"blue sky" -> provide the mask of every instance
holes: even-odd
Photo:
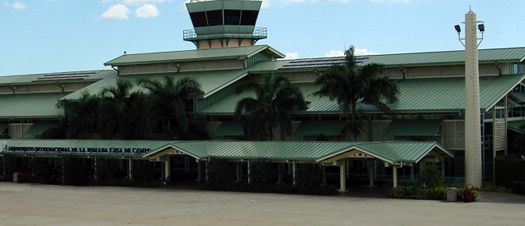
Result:
[[[258,26],[268,27],[268,38],[258,44],[268,44],[291,57],[310,57],[340,54],[345,46],[353,45],[362,53],[385,53],[451,50],[462,49],[452,26],[464,20],[464,15],[470,6],[486,24],[486,34],[481,48],[525,46],[525,13],[525,1],[521,0],[319,0],[265,0],[264,7],[259,17]],[[182,31],[193,27],[184,8],[184,0],[0,0],[0,75],[20,74],[77,70],[104,69],[103,63],[120,55],[125,51],[132,53],[194,49],[193,44],[182,41]]]

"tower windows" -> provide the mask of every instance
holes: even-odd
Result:
[[[190,13],[190,17],[192,21],[194,27],[203,27],[207,26],[206,16],[205,12],[193,12],[195,13]]]
[[[255,26],[257,19],[259,11],[256,11],[246,10],[242,12],[241,26],[242,25],[248,25]]]
[[[210,26],[223,25],[222,10],[216,10],[212,11],[208,11],[206,12],[208,20],[208,26]]]
[[[240,10],[224,10],[224,19],[225,25],[238,25],[240,24],[241,12]]]

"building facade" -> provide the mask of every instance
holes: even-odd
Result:
[[[381,75],[394,80],[399,88],[398,101],[389,106],[393,111],[386,113],[369,105],[361,104],[357,108],[365,117],[362,133],[356,139],[351,139],[345,125],[348,116],[334,100],[313,95],[320,88],[313,83],[322,71],[345,61],[344,57],[326,57],[285,60],[283,54],[268,45],[255,45],[258,40],[266,38],[266,28],[255,28],[261,1],[198,1],[186,3],[194,29],[184,31],[184,40],[193,42],[197,48],[193,50],[131,54],[124,54],[104,64],[112,69],[100,71],[86,71],[10,76],[0,76],[0,129],[4,138],[1,149],[3,177],[10,178],[9,161],[17,161],[20,166],[30,171],[29,159],[44,158],[56,165],[64,158],[81,158],[94,171],[100,158],[116,160],[127,173],[122,176],[132,179],[133,165],[152,161],[158,175],[190,175],[193,180],[203,180],[207,178],[206,162],[213,158],[223,158],[238,163],[237,172],[245,172],[240,176],[249,182],[250,161],[265,159],[285,167],[295,183],[296,164],[314,164],[324,168],[338,168],[329,172],[338,176],[340,189],[345,191],[347,182],[370,184],[381,181],[397,186],[398,180],[412,183],[416,180],[419,163],[426,161],[437,161],[446,179],[454,181],[463,181],[464,174],[465,126],[465,51],[444,51],[371,55],[355,57],[360,66],[375,63],[385,66]],[[178,79],[189,77],[200,83],[204,92],[203,97],[193,100],[190,115],[204,122],[212,139],[208,141],[129,141],[107,140],[40,140],[42,133],[58,122],[63,112],[57,105],[60,100],[76,101],[85,93],[96,95],[106,88],[115,86],[118,80],[126,80],[134,83],[143,78],[160,79],[166,76]],[[506,154],[516,148],[512,141],[524,133],[525,101],[524,73],[525,47],[479,50],[481,138],[482,173],[484,181],[494,181],[494,157]],[[301,90],[309,104],[307,110],[292,112],[292,133],[285,136],[286,141],[269,141],[265,142],[245,141],[243,122],[236,117],[234,111],[237,102],[244,97],[253,96],[253,92],[235,93],[235,87],[248,80],[259,81],[266,74],[278,74],[286,77]],[[275,134],[282,132],[276,127]]]

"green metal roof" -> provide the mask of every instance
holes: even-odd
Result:
[[[432,64],[451,64],[455,63],[460,64],[464,64],[465,59],[464,50],[459,50],[457,51],[445,51],[429,52],[407,53],[392,54],[370,55],[367,57],[369,58],[362,63],[367,64],[374,63],[388,65],[409,65]],[[525,56],[525,47],[521,47],[517,48],[507,48],[485,49],[479,49],[479,59],[480,63],[487,62],[520,62],[524,60]]]
[[[61,98],[61,100],[75,100],[80,99],[83,93],[93,94],[91,95],[99,94],[104,88],[108,88],[116,86],[117,82],[117,77],[116,75],[112,75],[105,78],[87,86],[76,91]]]
[[[359,65],[372,64],[372,63],[381,64],[387,67],[439,65],[460,65],[464,64],[464,53],[463,49],[458,51],[448,51],[426,52],[404,53],[356,56],[356,60]],[[525,60],[525,47],[519,47],[516,48],[483,49],[479,50],[479,60],[481,64],[486,63],[521,62]],[[296,70],[318,68],[324,68],[332,66],[335,64],[340,64],[344,62],[344,57],[321,57],[317,58],[305,58],[290,60],[285,60],[283,65],[278,69],[287,70],[291,69]]]
[[[441,120],[393,120],[385,134],[388,136],[438,136],[441,128]]]
[[[36,138],[40,138],[41,135],[47,130],[57,125],[54,123],[36,122],[26,131],[25,138],[32,138],[32,139]]]
[[[193,72],[171,73],[147,75],[133,75],[118,77],[115,75],[111,75],[88,86],[74,92],[61,99],[75,100],[80,98],[84,92],[94,95],[100,93],[105,88],[116,86],[117,79],[122,79],[129,80],[136,83],[140,79],[144,78],[153,80],[158,79],[162,79],[165,75],[177,79],[187,77],[191,78],[200,83],[205,94],[204,97],[205,98],[241,79],[248,75],[250,73],[265,73],[274,72],[281,62],[275,61],[270,62],[260,62],[246,69],[240,70],[219,70],[213,71]],[[140,88],[136,86],[136,90],[140,90]]]
[[[525,102],[525,93],[517,92],[513,92],[511,93],[510,94],[510,98],[515,101],[521,104],[524,104]]]
[[[244,127],[242,122],[238,121],[224,121],[226,122],[222,122],[218,129],[214,132],[214,136],[216,137],[220,137],[239,136],[243,136],[244,134]]]
[[[246,58],[262,51],[268,51],[278,58],[283,58],[285,55],[266,45],[254,45],[256,46],[242,47],[218,48],[178,51],[166,52],[146,53],[136,54],[126,54],[105,63],[105,65],[119,66],[124,65],[149,64],[155,63],[176,62],[201,61],[208,60],[238,59]]]
[[[98,80],[116,73],[114,70],[96,70],[94,71],[76,71],[66,72],[48,73],[38,74],[16,75],[0,76],[0,84],[12,85],[17,84],[25,84],[46,83],[52,82],[52,83],[68,81],[89,80]]]
[[[7,154],[29,155],[52,156],[60,156],[105,157],[130,157],[141,158],[144,154],[161,147],[165,145],[169,141],[153,141],[131,140],[30,140],[18,140],[13,139],[9,140],[0,140],[0,154]]]
[[[0,110],[0,118],[54,118],[58,117],[61,111],[57,107],[58,100],[69,93],[41,93],[39,94],[18,94],[0,95],[0,101],[1,105]]]
[[[344,123],[340,121],[330,121],[326,120],[324,121],[302,121],[295,133],[296,136],[317,136],[321,135],[330,136],[337,136],[341,134],[345,127]]]
[[[507,126],[508,124],[508,129],[510,129],[516,132],[523,134],[525,134],[525,120],[520,120],[516,121],[508,121]]]
[[[135,84],[135,91],[146,91],[136,84],[141,79],[159,80],[166,76],[176,79],[181,79],[186,77],[191,78],[198,82],[205,93],[204,97],[206,97],[233,83],[234,82],[239,80],[248,75],[248,70],[219,70],[217,71],[195,72],[174,73],[150,75],[137,75],[121,77],[117,78],[116,76],[106,78],[77,91],[63,98],[64,99],[72,100],[79,99],[85,91],[86,92],[93,95],[98,94],[105,88],[114,87],[117,83],[117,79],[128,80]]]
[[[392,164],[411,163],[416,163],[433,150],[438,150],[449,156],[454,156],[435,142],[407,142],[403,141],[371,142],[342,142],[266,141],[150,141],[124,140],[0,140],[0,154],[32,155],[43,156],[70,156],[93,157],[97,156],[108,157],[122,157],[145,158],[160,153],[170,147],[183,152],[198,159],[216,158],[246,160],[264,159],[278,161],[305,161],[316,162],[324,161],[347,151],[358,150]]]
[[[418,162],[424,156],[436,148],[452,158],[454,156],[435,142],[407,142],[403,141],[371,142],[341,142],[289,141],[192,141],[190,142],[174,142],[170,146],[200,159],[211,158],[236,159],[248,160],[265,159],[277,161],[285,160],[306,161],[323,161],[351,150],[359,150],[392,164],[409,163]],[[157,152],[161,151],[162,149],[157,150]],[[154,152],[145,156],[153,154]]]
[[[398,96],[398,102],[390,106],[393,111],[403,112],[414,111],[424,112],[449,111],[459,111],[464,109],[464,78],[457,77],[455,78],[440,78],[414,79],[398,80],[398,87],[400,92]],[[525,79],[523,75],[506,75],[502,76],[489,76],[480,78],[480,106],[482,110],[490,108],[507,94],[518,84]],[[306,84],[297,84],[302,91],[306,101],[310,102],[309,108],[306,112],[341,112],[338,103],[327,98],[314,96],[313,94],[318,88],[312,83]],[[214,104],[198,112],[202,114],[233,114],[236,103],[242,98],[255,95],[249,91],[238,95],[233,94]],[[377,111],[374,107],[362,104],[358,108],[363,111]]]

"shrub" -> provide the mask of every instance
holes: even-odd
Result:
[[[511,188],[514,181],[525,181],[525,160],[521,159],[521,155],[509,155],[505,156],[497,157],[495,162],[496,172],[496,184],[499,185]]]
[[[438,187],[442,185],[443,181],[442,174],[438,168],[435,164],[424,164],[422,167],[421,171],[420,182],[422,186],[432,188]]]
[[[431,188],[423,187],[416,187],[412,186],[410,187],[403,187],[393,188],[391,192],[391,197],[395,198],[404,199],[432,200],[446,200],[447,192],[447,188],[443,186]],[[457,189],[457,201],[464,201],[464,196],[465,188],[461,187]],[[473,190],[473,197],[475,201],[479,197],[479,193],[477,190]]]
[[[525,194],[525,181],[513,181],[512,183],[512,187],[511,187],[513,192],[519,193],[521,194]]]
[[[412,187],[403,187],[393,188],[391,192],[391,196],[394,198],[405,199],[410,199],[431,200],[444,200],[446,199],[447,189],[444,187],[436,187],[432,188],[420,187],[416,187],[410,186]]]

